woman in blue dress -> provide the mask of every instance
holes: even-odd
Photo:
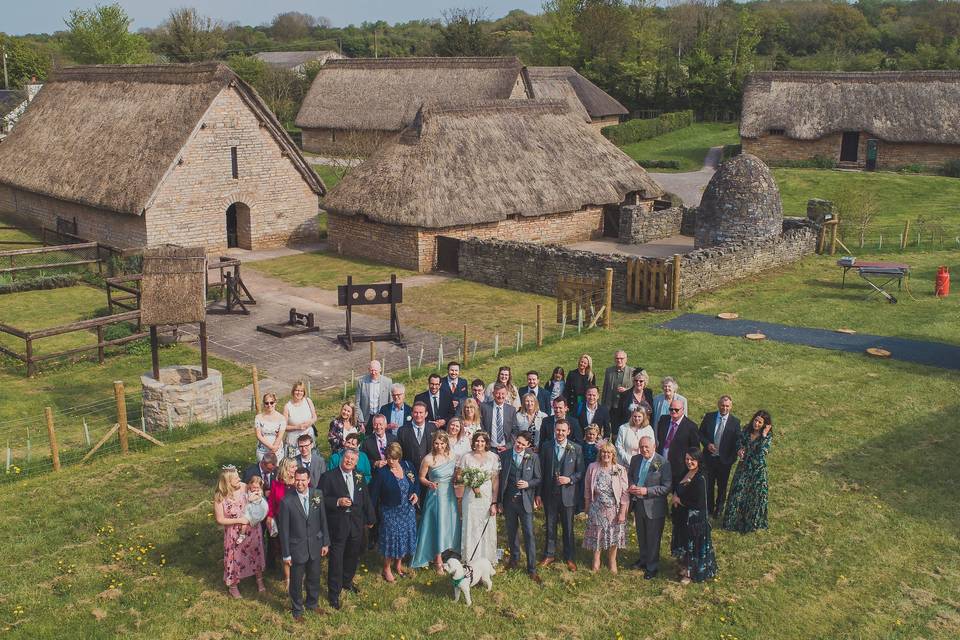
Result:
[[[451,454],[448,435],[440,430],[435,436],[431,451],[422,461],[419,478],[420,482],[427,490],[418,534],[417,547],[411,566],[415,568],[425,567],[432,559],[437,573],[443,574],[442,552],[460,548],[460,526],[457,503],[453,482],[456,460]]]
[[[401,577],[406,575],[402,563],[404,557],[414,553],[417,541],[416,517],[414,507],[418,502],[417,487],[417,480],[410,463],[402,460],[402,449],[398,443],[394,442],[387,445],[386,456],[388,464],[377,471],[370,489],[373,503],[381,515],[380,524],[379,551],[384,557],[382,576],[388,582],[395,582],[394,571]]]

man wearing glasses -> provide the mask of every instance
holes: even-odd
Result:
[[[698,427],[694,422],[684,415],[684,403],[678,399],[673,399],[670,404],[668,415],[662,416],[657,425],[657,452],[669,461],[672,474],[672,487],[677,488],[687,470],[683,460],[686,452],[691,448],[700,446]]]
[[[297,464],[297,468],[304,468],[308,470],[310,476],[309,483],[310,488],[314,489],[318,488],[321,476],[326,472],[326,463],[323,457],[314,448],[314,442],[312,437],[307,433],[303,433],[297,440],[297,446],[299,453],[294,459]]]

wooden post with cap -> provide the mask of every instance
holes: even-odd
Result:
[[[605,291],[604,304],[606,308],[606,311],[604,319],[604,328],[608,330],[612,328],[612,301],[613,279],[613,269],[608,267],[609,268],[605,268]]]
[[[45,415],[53,468],[54,471],[60,471],[61,466],[60,464],[59,449],[53,421],[52,409],[49,407],[45,407]]]
[[[118,433],[121,453],[128,454],[128,430],[127,413],[125,401],[125,396],[124,385],[122,381],[114,381],[114,386],[117,409],[117,414],[119,429]]]

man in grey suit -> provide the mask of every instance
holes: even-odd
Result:
[[[513,448],[500,454],[500,470],[499,493],[497,497],[497,511],[505,517],[507,539],[510,544],[510,559],[507,565],[508,569],[515,569],[520,555],[520,543],[518,525],[522,528],[528,575],[538,584],[542,581],[536,570],[536,558],[533,511],[534,507],[534,497],[541,482],[541,471],[539,458],[526,451],[532,440],[532,435],[527,430],[515,434]]]
[[[629,482],[628,492],[631,496],[632,507],[634,511],[637,535],[640,553],[639,559],[630,567],[634,569],[644,568],[644,579],[650,580],[656,576],[659,568],[660,548],[666,513],[666,497],[670,491],[672,483],[670,463],[654,451],[654,440],[647,435],[640,439],[640,453],[633,456],[628,474]]]
[[[294,492],[287,491],[279,507],[278,525],[283,563],[290,566],[289,592],[294,620],[299,623],[303,623],[304,605],[310,610],[321,614],[319,602],[321,567],[321,558],[328,555],[330,540],[322,492],[311,488],[311,476],[307,469],[297,468],[294,478]],[[303,601],[303,578],[306,577],[306,602]]]
[[[391,394],[392,380],[388,377],[383,375],[380,362],[373,359],[369,364],[369,372],[360,378],[356,386],[355,407],[357,412],[358,420],[369,427],[373,416],[377,414],[381,407],[391,402],[390,392]]]
[[[319,485],[321,477],[326,471],[326,462],[322,455],[319,454],[314,447],[314,441],[312,437],[308,432],[298,436],[297,443],[299,454],[293,458],[298,468],[303,468],[307,469],[310,475],[310,488],[317,489]]]
[[[516,419],[516,409],[511,404],[506,402],[507,391],[505,385],[496,382],[493,389],[493,400],[481,404],[481,428],[491,436],[491,447],[496,449],[498,454],[508,450],[512,444]]]
[[[563,553],[566,566],[571,571],[576,571],[574,540],[574,517],[577,489],[584,472],[584,460],[581,446],[568,440],[569,426],[565,419],[560,419],[554,425],[554,436],[541,447],[539,453],[543,479],[535,505],[544,507],[546,540],[544,557],[539,566],[548,566],[555,561],[557,542],[557,525],[560,524],[563,536]]]

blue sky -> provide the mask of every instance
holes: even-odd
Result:
[[[459,8],[485,8],[490,17],[500,17],[515,8],[538,14],[543,0],[347,0],[280,0],[276,2],[261,0],[119,0],[134,21],[133,29],[156,26],[166,18],[172,8],[192,6],[205,15],[227,22],[237,21],[242,24],[255,25],[269,22],[275,14],[287,11],[297,11],[330,18],[335,27],[382,19],[390,23],[415,19],[427,19],[440,18],[444,9]],[[30,33],[51,33],[64,27],[63,20],[73,8],[92,8],[96,4],[108,4],[113,0],[1,0],[0,31],[15,35]]]

